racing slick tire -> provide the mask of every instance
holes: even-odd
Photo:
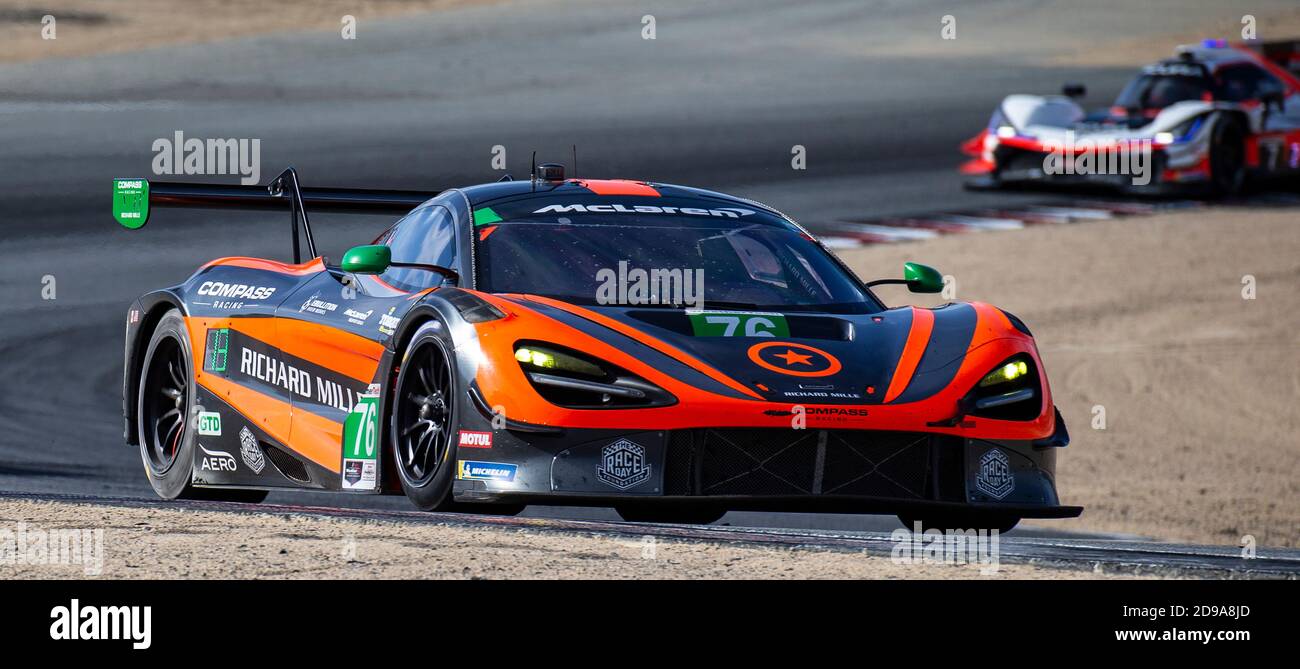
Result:
[[[185,322],[178,310],[172,309],[163,315],[154,330],[145,354],[136,391],[137,405],[136,417],[140,451],[146,473],[155,492],[164,499],[195,499],[254,503],[262,501],[268,495],[266,490],[198,488],[191,484],[192,465],[197,442],[196,429],[192,429],[192,417],[197,416],[196,393],[190,343]]]
[[[457,423],[457,381],[452,348],[442,339],[446,329],[439,321],[430,321],[418,327],[402,354],[392,401],[389,435],[390,453],[404,493],[417,508],[426,511],[456,511],[451,494],[454,476],[455,443],[451,433]]]
[[[922,531],[934,529],[942,531],[949,530],[997,530],[1001,533],[1009,532],[1017,526],[1022,518],[1008,514],[988,512],[944,512],[923,515],[899,514],[898,518],[908,530],[913,530],[919,521]]]
[[[615,506],[615,510],[622,519],[629,522],[644,522],[707,525],[721,519],[727,512],[726,508],[705,504],[678,505],[674,504],[652,503],[648,504],[623,504]]]
[[[1210,177],[1214,194],[1221,197],[1237,195],[1241,191],[1245,181],[1246,168],[1245,159],[1245,133],[1239,122],[1230,117],[1223,117],[1216,123],[1211,140],[1210,149]]]

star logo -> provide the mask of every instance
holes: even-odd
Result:
[[[787,366],[791,366],[799,364],[812,366],[811,355],[797,353],[793,350],[787,349],[786,353],[773,355],[772,357],[784,359]]]
[[[748,356],[752,362],[765,369],[785,375],[805,377],[818,377],[836,374],[842,369],[841,363],[831,354],[818,348],[801,344],[777,341],[754,344],[748,351]]]

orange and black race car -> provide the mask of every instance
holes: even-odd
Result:
[[[239,257],[212,260],[179,285],[143,295],[127,311],[124,386],[125,439],[138,446],[150,483],[161,497],[258,501],[270,490],[305,489],[357,494],[406,494],[418,508],[515,514],[528,503],[612,506],[628,520],[711,522],[730,509],[888,513],[929,526],[1009,528],[1024,517],[1074,517],[1082,509],[1059,504],[1054,479],[1056,453],[1069,442],[1029,329],[1014,316],[986,303],[952,303],[935,309],[887,306],[869,290],[877,283],[904,283],[915,292],[940,292],[944,280],[933,268],[908,263],[904,278],[863,283],[808,232],[783,214],[755,202],[695,188],[625,180],[565,179],[561,165],[542,165],[532,178],[426,193],[301,187],[290,169],[265,188],[114,180],[114,216],[130,229],[145,225],[152,205],[289,210],[293,221],[294,263]],[[308,211],[410,211],[371,243],[348,250],[337,265],[316,254]]]

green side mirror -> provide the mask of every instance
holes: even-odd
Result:
[[[389,266],[391,262],[391,249],[385,245],[364,245],[355,247],[347,251],[343,257],[341,264],[341,269],[346,272],[369,274],[378,274],[384,272]]]
[[[923,264],[908,262],[904,264],[904,279],[910,291],[916,293],[941,293],[944,287],[944,282],[942,274],[934,268]]]

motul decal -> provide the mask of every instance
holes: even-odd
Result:
[[[485,431],[478,431],[460,430],[458,445],[462,448],[492,448],[492,433]]]

